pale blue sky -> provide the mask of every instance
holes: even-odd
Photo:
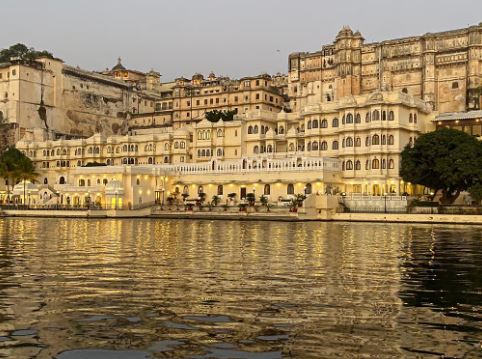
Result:
[[[331,43],[339,29],[344,25],[360,30],[367,42],[453,29],[482,22],[482,0],[406,0],[402,1],[382,0],[347,0],[343,1],[305,0],[186,0],[1,0],[0,48],[4,48],[14,43],[21,42],[39,49],[47,49],[70,64],[91,70],[101,70],[114,65],[119,55],[126,67],[145,71],[154,68],[162,74],[165,81],[181,75],[189,76],[196,72],[207,74],[212,70],[216,73],[236,77],[265,73],[286,72],[288,53],[300,51],[317,51],[322,44]]]

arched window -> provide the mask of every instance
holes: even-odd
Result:
[[[370,160],[366,160],[365,165],[365,170],[369,170],[370,168]]]
[[[253,133],[256,134],[259,132],[258,126],[256,124],[253,128]]]
[[[310,120],[308,120],[307,125],[307,129],[311,129],[312,127],[312,121]]]
[[[326,141],[322,141],[320,145],[320,150],[325,151],[328,149],[328,146]]]
[[[291,183],[287,185],[287,194],[289,195],[293,195],[294,193],[294,185]]]
[[[44,178],[44,184],[47,185],[48,183],[48,179],[46,178]]]
[[[368,135],[365,140],[365,145],[366,147],[370,146],[370,138]]]
[[[207,157],[211,156],[211,152],[210,149],[206,149],[206,155]]]
[[[223,137],[223,130],[222,129],[218,129],[217,132],[217,137]]]
[[[382,139],[381,143],[382,145],[386,145],[386,135],[382,135]]]
[[[284,127],[282,126],[280,126],[278,132],[280,134],[284,134]]]
[[[176,140],[174,143],[174,149],[178,149],[179,148],[179,144]]]
[[[311,151],[311,142],[308,142],[307,147],[307,151]]]
[[[371,121],[371,113],[369,112],[367,112],[365,118],[365,122],[368,123]]]
[[[394,137],[393,135],[389,135],[388,138],[388,145],[394,145]]]
[[[356,137],[355,142],[355,147],[361,147],[361,139],[360,137]]]
[[[378,110],[374,110],[372,116],[372,121],[376,121],[380,120],[380,114]]]
[[[185,149],[186,145],[187,144],[183,141],[180,142],[180,147],[181,149]]]
[[[65,179],[62,175],[59,179],[59,184],[65,184]]]
[[[338,150],[339,148],[339,142],[335,140],[335,141],[332,142],[332,150]]]
[[[218,196],[222,196],[223,194],[223,185],[218,185],[217,188],[217,194]]]
[[[123,152],[127,152],[127,145],[123,145],[122,150]]]
[[[417,123],[417,114],[414,114],[413,121],[415,123]]]
[[[350,160],[349,159],[346,163],[346,170],[353,170],[353,162]]]
[[[380,143],[380,139],[378,135],[376,134],[372,136],[372,139],[371,144],[374,145],[379,145]]]
[[[269,184],[265,184],[264,187],[264,189],[263,194],[266,195],[270,195],[270,186]]]
[[[258,154],[259,152],[259,147],[257,144],[255,147],[254,145],[253,152],[253,153]]]
[[[199,186],[198,187],[198,194],[204,193],[203,188],[203,186],[201,185]]]
[[[346,147],[353,147],[353,139],[350,137],[347,138],[345,143]]]
[[[217,156],[219,157],[223,156],[223,150],[220,148],[218,148],[217,151]]]
[[[312,187],[311,183],[307,183],[305,187],[305,194],[311,194],[312,192]]]
[[[267,151],[268,153],[272,153],[273,151],[273,146],[272,145],[268,145],[267,147]]]
[[[395,111],[390,111],[388,115],[388,121],[393,121],[395,119],[394,112]]]
[[[407,88],[403,88],[402,91],[402,93],[408,94],[408,89]]]
[[[188,185],[184,185],[183,190],[183,194],[189,194],[189,187]]]
[[[357,124],[361,123],[361,116],[358,112],[355,116],[355,123],[357,123]]]
[[[338,118],[334,118],[332,121],[332,127],[337,127],[339,126],[339,122]]]
[[[380,167],[380,162],[379,160],[375,158],[375,159],[372,160],[372,169],[379,169]]]
[[[413,116],[411,112],[409,115],[409,123],[412,123],[413,121]]]
[[[153,160],[152,157],[149,157],[148,160],[148,164],[153,164]]]
[[[361,163],[358,159],[355,163],[355,170],[361,170]]]
[[[164,148],[166,151],[169,150],[169,143],[165,143],[164,146]]]
[[[388,166],[389,169],[394,169],[394,161],[393,159],[389,159]]]
[[[201,152],[201,156],[204,157],[206,156],[206,151],[204,148]]]
[[[386,169],[386,160],[384,159],[382,159],[381,164],[382,169]]]
[[[252,126],[248,126],[248,134],[252,134],[253,133],[253,129]]]
[[[85,180],[84,179],[80,179],[79,182],[79,186],[81,187],[85,186]]]
[[[347,113],[346,120],[346,124],[352,124],[353,122],[353,116],[350,112],[348,115]]]
[[[328,121],[325,119],[324,118],[321,122],[321,126],[319,127],[324,128],[328,128]]]
[[[386,121],[387,119],[387,115],[386,111],[383,111],[382,114],[382,121]]]
[[[318,128],[318,120],[316,119],[314,119],[312,123],[312,128]]]
[[[291,152],[295,150],[294,148],[294,144],[292,143],[290,143],[289,148],[290,153]]]
[[[315,140],[312,144],[312,149],[313,151],[317,151],[318,149],[318,142],[316,141]]]

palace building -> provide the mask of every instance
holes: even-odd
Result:
[[[443,126],[454,127],[481,138],[480,81],[482,66],[482,25],[459,30],[370,44],[365,44],[362,35],[344,26],[333,45],[324,46],[321,52],[290,54],[288,77],[263,75],[233,80],[211,74],[206,79],[198,73],[189,80],[182,77],[162,85],[156,72],[144,74],[124,68],[120,62],[101,76],[137,89],[135,103],[125,121],[123,131],[108,133],[100,128],[86,138],[57,138],[40,129],[25,132],[17,147],[33,160],[40,175],[34,199],[44,205],[57,204],[82,205],[95,202],[110,208],[137,208],[171,196],[192,198],[202,194],[219,197],[222,202],[234,197],[245,199],[247,194],[266,195],[270,202],[283,202],[300,193],[360,193],[372,195],[415,193],[421,190],[402,180],[399,173],[401,152],[422,134]],[[219,120],[209,115],[214,111],[230,111],[232,115]]]
[[[307,104],[328,102],[351,95],[368,94],[377,90],[392,90],[406,93],[428,102],[434,110],[440,112],[460,112],[480,109],[481,102],[482,50],[482,23],[462,29],[371,43],[366,43],[360,31],[353,32],[349,27],[343,27],[332,44],[322,46],[320,51],[312,52],[302,52],[292,53],[289,57],[289,94],[293,109],[300,109]]]

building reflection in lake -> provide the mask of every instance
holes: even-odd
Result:
[[[427,352],[458,355],[475,349],[475,331],[480,330],[481,292],[480,274],[475,267],[482,260],[480,234],[472,227],[445,227],[334,223],[298,223],[166,220],[96,220],[8,219],[0,222],[0,355],[17,356],[25,354],[49,358],[64,350],[79,348],[98,348],[152,350],[152,344],[162,340],[175,340],[184,343],[171,349],[173,356],[183,357],[210,352],[213,343],[228,343],[241,352],[263,352],[303,358],[339,355],[397,357]],[[13,334],[19,329],[34,330],[23,336]]]

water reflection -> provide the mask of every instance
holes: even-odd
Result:
[[[240,358],[309,358],[332,357],[469,356],[479,355],[482,324],[482,240],[480,228],[361,224],[237,222],[212,221],[7,219],[0,222],[0,357],[89,358],[101,354],[133,357]]]

